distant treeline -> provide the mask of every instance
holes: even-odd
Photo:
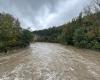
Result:
[[[35,31],[32,33],[36,36],[39,36],[36,39],[36,41],[40,41],[53,42],[57,42],[69,45],[73,45],[80,48],[96,49],[100,50],[100,13],[99,9],[98,11],[94,13],[90,12],[90,10],[85,11],[87,12],[83,17],[83,13],[79,13],[81,14],[77,17],[78,18],[72,19],[72,21],[68,23],[61,26],[51,28],[43,30]]]
[[[33,37],[32,31],[31,33],[30,31],[26,29],[23,29],[20,27],[20,23],[17,18],[16,20],[12,15],[4,13],[0,13],[0,52],[4,51],[5,52],[6,52],[11,49],[16,48],[20,48],[28,46],[31,41],[32,41]]]

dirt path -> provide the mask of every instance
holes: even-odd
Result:
[[[62,45],[58,44],[48,43],[33,43],[35,44],[31,44],[30,47],[25,50],[19,52],[15,54],[0,58],[0,80],[100,80],[100,52],[92,51],[84,49],[82,50],[71,47],[66,47]]]

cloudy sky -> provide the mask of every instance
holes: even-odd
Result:
[[[21,23],[22,27],[27,28],[27,27],[31,27],[32,30],[37,30],[46,28],[54,26],[57,26],[65,23],[72,19],[72,18],[77,16],[82,10],[85,6],[89,4],[90,0],[0,0],[0,12],[6,12],[11,14],[15,17],[18,18]]]

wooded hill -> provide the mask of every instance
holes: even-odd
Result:
[[[68,23],[61,26],[51,28],[42,30],[36,31],[33,32],[34,35],[39,36],[36,40],[37,41],[50,42],[54,42],[61,43],[69,45],[73,45],[80,48],[96,49],[100,50],[100,11],[98,11],[94,13],[93,13],[89,11],[88,12],[87,14],[83,16],[83,13],[79,13],[81,14],[76,18],[73,18],[71,22],[68,22]]]

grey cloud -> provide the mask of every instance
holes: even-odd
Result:
[[[13,15],[19,19],[21,23],[24,28],[30,27],[34,30],[47,28],[53,26],[57,26],[65,23],[70,20],[74,17],[78,15],[87,4],[89,4],[90,0],[0,0],[0,12],[5,12],[9,13]]]

